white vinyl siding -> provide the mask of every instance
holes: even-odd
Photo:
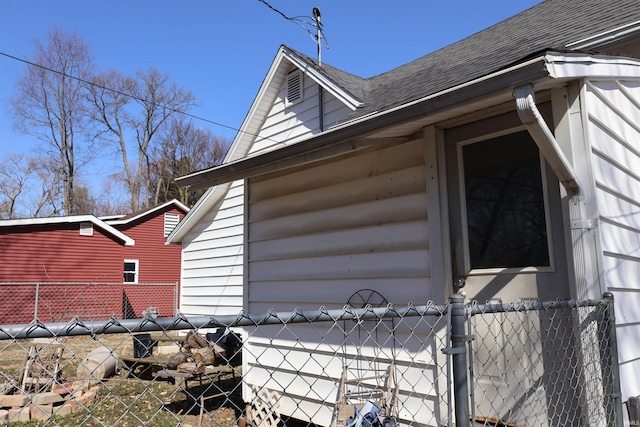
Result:
[[[214,315],[237,314],[242,310],[243,296],[243,216],[244,210],[243,181],[235,181],[232,185],[219,207],[210,211],[192,230],[183,240],[180,309],[186,315]]]
[[[205,217],[192,227],[191,231],[183,240],[183,251],[180,303],[181,310],[184,314],[203,315],[239,314],[243,307],[244,181],[238,181],[233,183],[219,206],[207,213]],[[310,78],[302,78],[304,84],[303,99],[291,105],[287,104],[285,99],[287,91],[286,79],[282,78],[282,84],[269,111],[252,144],[250,154],[279,148],[292,142],[319,132],[318,101],[318,85]],[[343,103],[325,91],[324,96],[325,122],[343,120],[350,111]]]
[[[421,139],[382,149],[368,150],[288,173],[276,173],[249,181],[248,208],[248,238],[247,309],[254,314],[269,310],[290,311],[297,307],[307,310],[317,310],[321,305],[330,309],[341,309],[356,290],[375,289],[396,306],[426,303],[431,297],[430,265],[424,144]],[[335,401],[342,360],[332,358],[337,348],[329,343],[340,343],[343,339],[339,328],[330,332],[327,325],[315,325],[314,330],[329,334],[322,340],[325,344],[309,343],[307,348],[314,348],[313,360],[309,362],[309,353],[295,348],[295,344],[285,340],[267,341],[251,338],[248,362],[251,368],[251,381],[261,384],[270,377],[267,386],[278,390],[278,384],[288,384],[281,405],[281,412],[295,417],[302,404],[306,413],[316,414],[312,421],[325,424],[331,417],[332,406]],[[438,402],[433,390],[424,390],[425,395],[408,397],[408,390],[418,390],[406,382],[418,378],[426,384],[436,384],[436,378],[427,378],[432,356],[425,355],[423,346],[419,359],[426,362],[421,367],[409,361],[417,356],[406,354],[399,344],[395,350],[359,348],[360,352],[379,351],[390,356],[396,349],[398,377],[401,381],[401,407],[416,409],[425,415],[419,422],[436,423],[435,408],[425,408],[424,402]],[[408,348],[420,348],[411,330],[404,324],[396,330],[396,340]],[[318,336],[304,326],[289,325],[289,329],[298,337]],[[277,368],[282,352],[287,352],[287,371]],[[254,365],[251,355],[260,355],[260,363],[266,370]],[[313,384],[313,394],[318,400],[309,400],[308,385]],[[428,342],[428,337],[420,336],[419,340]],[[349,353],[355,349],[337,349]]]
[[[293,142],[320,132],[319,124],[319,106],[318,85],[310,78],[304,78],[304,99],[291,105],[286,102],[286,85],[282,86],[277,97],[268,114],[250,150],[250,154],[276,149]],[[324,90],[323,98],[325,128],[335,122],[344,119],[351,111],[341,102]]]
[[[601,279],[615,297],[616,318],[623,401],[640,394],[640,382],[627,379],[640,377],[640,351],[637,346],[637,326],[640,320],[640,225],[640,81],[591,81],[586,84],[586,106],[588,114],[588,137],[592,153],[591,157],[599,216],[598,220],[599,240],[602,254]]]

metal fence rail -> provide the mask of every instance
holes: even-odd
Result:
[[[31,425],[138,426],[258,425],[321,426],[368,425],[356,408],[368,413],[372,408],[380,425],[442,426],[447,425],[517,425],[521,426],[590,425],[621,425],[617,372],[612,298],[578,303],[571,302],[465,305],[454,296],[449,304],[398,307],[325,309],[314,311],[270,312],[258,315],[243,312],[236,316],[123,319],[0,325],[0,420],[11,426],[13,422],[31,420]]]
[[[44,322],[55,322],[68,321],[74,318],[80,318],[84,320],[95,320],[113,317],[123,319],[140,318],[150,309],[156,315],[171,317],[177,315],[178,295],[179,288],[178,283],[141,283],[135,284],[107,283],[46,282],[42,283],[6,282],[0,284],[0,318],[2,323],[10,324],[28,323],[35,319]]]

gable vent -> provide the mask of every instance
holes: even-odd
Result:
[[[93,224],[89,222],[82,222],[84,223],[80,223],[80,227],[79,234],[83,236],[93,236]]]
[[[292,72],[287,75],[287,89],[286,100],[288,104],[296,103],[302,100],[303,96],[303,75],[300,69]]]
[[[164,216],[164,237],[167,237],[173,230],[176,227],[180,220],[180,218],[178,214],[169,213],[165,213]]]

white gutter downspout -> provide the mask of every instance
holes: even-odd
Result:
[[[547,161],[560,181],[567,190],[574,191],[579,188],[576,174],[561,149],[553,134],[544,120],[535,103],[533,86],[531,84],[515,87],[514,95],[516,102],[518,114],[522,122],[537,145],[543,156]]]

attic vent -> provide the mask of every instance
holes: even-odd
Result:
[[[166,237],[174,230],[178,223],[180,219],[179,214],[168,213],[164,213],[164,237]]]
[[[82,222],[84,223],[80,223],[80,229],[79,234],[82,236],[93,236],[93,224],[89,222]]]
[[[286,100],[288,104],[296,103],[302,100],[303,96],[303,75],[300,69],[292,72],[287,75],[287,89]]]

